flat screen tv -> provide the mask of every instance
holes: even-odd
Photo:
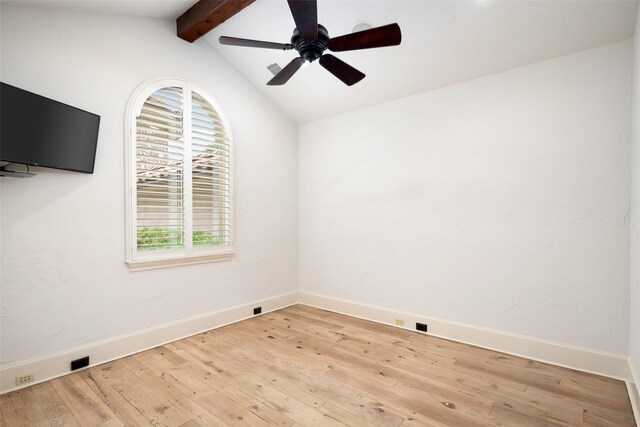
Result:
[[[89,173],[93,173],[98,135],[100,116],[27,91],[4,83],[0,83],[0,164],[15,163]]]

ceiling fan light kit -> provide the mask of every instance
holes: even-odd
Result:
[[[380,27],[371,28],[330,39],[327,29],[318,23],[317,16],[317,0],[287,0],[296,25],[289,43],[278,43],[222,36],[218,40],[224,45],[285,50],[296,50],[300,56],[295,58],[269,81],[267,85],[283,85],[305,64],[319,60],[320,65],[348,86],[355,84],[364,78],[365,74],[332,55],[323,53],[328,49],[333,52],[357,50],[400,45],[401,41],[401,31],[399,25],[395,23]]]

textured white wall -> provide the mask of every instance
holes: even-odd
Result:
[[[301,126],[299,130],[299,275],[300,290],[598,350],[627,354],[629,274],[628,270],[629,134],[632,42],[625,41],[494,75]]]
[[[630,255],[630,341],[629,352],[634,365],[636,378],[640,378],[640,9],[636,18],[633,58],[633,66],[632,117],[631,121],[632,127],[631,150],[631,202],[630,219],[631,225],[629,245]]]
[[[186,43],[175,36],[175,22],[148,19],[63,12],[3,5],[1,27],[1,74],[5,82],[102,115],[95,173],[90,175],[36,168],[37,176],[30,179],[3,179],[1,199],[2,239],[2,362],[12,363],[244,303],[296,290],[297,250],[297,128],[210,48]],[[130,273],[124,262],[124,205],[123,132],[124,110],[131,92],[146,79],[165,75],[190,79],[209,91],[223,107],[232,125],[236,147],[236,254],[233,261],[135,273]]]
[[[631,43],[625,42],[587,51],[302,126],[299,130],[300,251],[296,253],[296,127],[277,111],[209,47],[186,44],[175,37],[173,21],[80,14],[17,7],[1,3],[0,68],[2,80],[102,115],[95,175],[40,169],[33,180],[0,180],[0,279],[2,363],[12,363],[296,289],[297,254],[301,290],[607,351],[626,353],[628,279],[625,216],[628,204]],[[231,120],[236,142],[236,197],[237,255],[232,262],[132,273],[124,266],[123,115],[128,96],[140,82],[162,74],[193,79],[216,97]],[[639,249],[638,210],[632,208],[631,355],[640,367]],[[638,173],[633,176],[633,204],[638,205]],[[640,164],[639,149],[633,149],[634,165]],[[633,88],[637,105],[639,87]]]

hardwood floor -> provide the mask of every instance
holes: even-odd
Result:
[[[300,305],[296,305],[134,355],[123,359],[0,396],[1,426],[149,426],[281,425],[362,426],[536,426],[579,425],[619,426],[634,425],[630,403],[624,382],[499,353]]]

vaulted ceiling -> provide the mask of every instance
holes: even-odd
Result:
[[[215,49],[280,109],[298,123],[319,119],[453,84],[544,60],[626,39],[632,35],[638,1],[612,0],[585,1],[503,0],[440,1],[412,0],[318,0],[318,20],[334,36],[350,33],[356,23],[363,22],[376,26],[397,22],[402,30],[403,40],[401,46],[339,53],[335,55],[366,74],[367,78],[349,88],[315,62],[300,70],[283,86],[267,86],[266,82],[273,76],[266,66],[276,63],[283,67],[296,56],[296,52],[219,45],[218,39],[221,35],[285,43],[289,42],[294,25],[286,0],[258,0],[195,42]],[[175,19],[194,4],[194,0],[120,1],[89,0],[40,0],[28,2],[40,6],[171,19]]]
[[[293,76],[285,86],[273,87],[265,85],[272,75],[265,67],[274,62],[284,67],[294,56],[296,52],[223,46],[216,41],[222,35],[282,42],[288,42],[295,25],[285,0],[259,0],[205,36],[203,40],[217,50],[271,100],[297,122],[304,122],[349,111],[551,58],[629,38],[633,30],[637,3],[620,1],[507,1],[501,0],[453,1],[409,1],[405,0],[345,1],[318,1],[319,22],[327,27],[331,36],[350,33],[355,23],[365,21],[377,26],[395,22],[399,23],[403,36],[402,45],[394,47],[339,53],[335,55],[366,74],[366,78],[352,87],[346,86],[316,63],[312,63]]]

